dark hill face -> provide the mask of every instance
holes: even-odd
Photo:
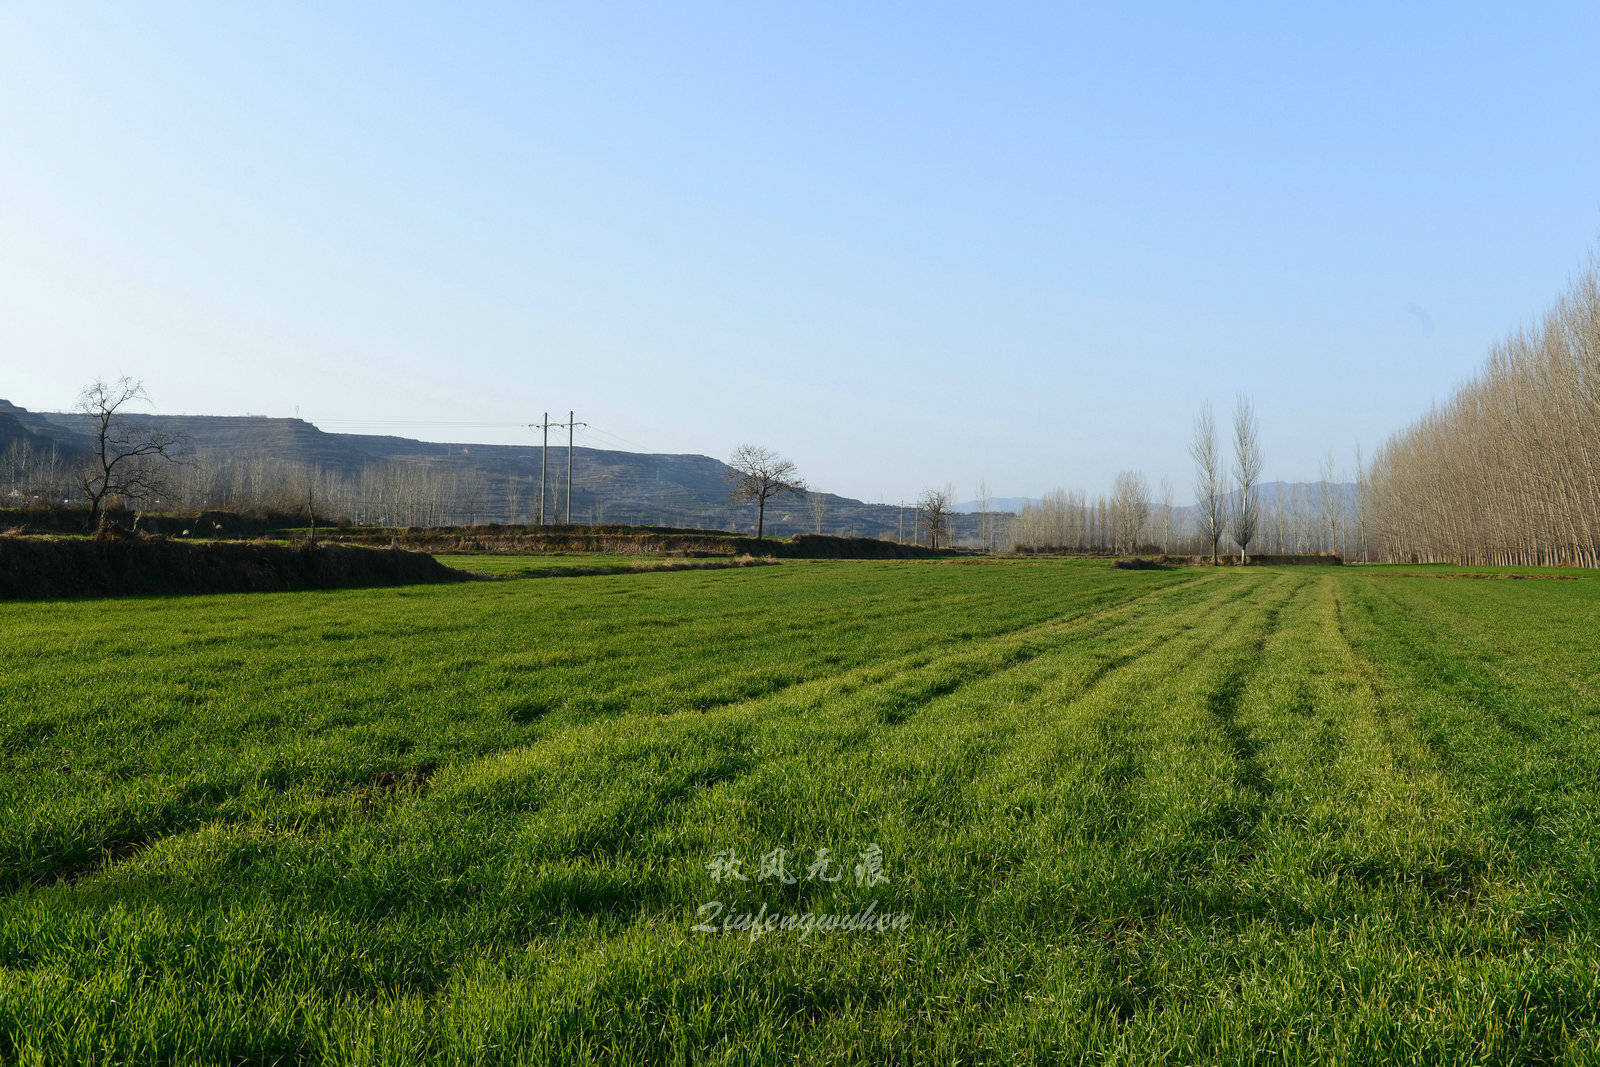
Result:
[[[29,446],[38,453],[48,452],[53,448],[65,458],[75,456],[81,451],[81,445],[76,435],[62,434],[51,427],[42,417],[16,406],[5,400],[0,400],[0,453],[18,444]]]
[[[33,435],[15,416],[5,412],[0,412],[0,450],[8,447],[14,442],[30,439]]]
[[[132,426],[159,426],[168,431],[184,434],[192,449],[234,455],[247,455],[288,462],[304,463],[352,474],[377,457],[368,455],[303,420],[265,417],[181,416],[130,414],[122,417]],[[74,413],[29,413],[28,418],[36,428],[80,447],[88,447],[91,427],[88,417]]]
[[[462,518],[480,522],[527,522],[538,506],[541,450],[537,445],[446,444],[397,437],[325,432],[304,420],[247,416],[189,416],[130,414],[127,422],[184,434],[190,453],[260,458],[308,465],[352,476],[373,465],[410,462],[462,476]],[[577,447],[573,450],[574,482],[571,511],[574,522],[599,522],[754,531],[754,508],[729,506],[727,466],[712,457],[690,454],[646,454]],[[785,498],[768,503],[767,531],[775,536],[808,532],[880,537],[912,536],[915,521],[911,511],[823,493],[825,505],[819,525],[808,501]],[[0,450],[19,432],[73,453],[88,449],[88,418],[74,413],[34,413],[0,400]],[[548,449],[547,503],[551,515],[564,515],[567,451],[564,445]],[[976,528],[977,518],[959,517],[958,534]]]

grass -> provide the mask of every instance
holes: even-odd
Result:
[[[766,568],[353,591],[0,605],[0,1060],[27,1062],[994,1062],[1547,1062],[1600,1060],[1600,716],[1595,581],[1440,581],[1383,568],[1115,571],[1103,563],[792,563]],[[700,907],[713,900],[751,912],[908,914],[900,932],[696,933]],[[783,846],[796,876],[826,847],[841,861],[839,882],[755,880],[757,858]],[[859,886],[852,868],[875,843],[889,883]],[[751,881],[714,881],[707,864],[731,848]]]
[[[750,565],[756,562],[749,557],[728,557],[705,559],[675,556],[596,552],[589,553],[434,553],[436,559],[447,566],[474,574],[503,578],[558,577],[704,569],[711,570]]]
[[[521,576],[545,573],[545,568],[566,567],[609,568],[618,573],[629,571],[639,562],[655,562],[663,558],[621,553],[558,553],[542,554],[434,553],[435,557],[449,566],[479,574]]]

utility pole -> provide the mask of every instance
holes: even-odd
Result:
[[[545,523],[546,477],[547,469],[548,431],[550,425],[548,412],[545,412],[541,424],[530,424],[530,427],[541,427],[543,432],[543,437],[541,449],[541,481],[539,498],[538,523],[542,527]]]
[[[567,428],[569,433],[567,456],[567,494],[565,506],[565,523],[571,526],[571,503],[573,483],[573,453],[574,449],[573,432],[576,427],[588,424],[575,421],[574,412],[569,410],[569,420],[565,423],[550,423],[548,412],[544,413],[541,423],[529,425],[533,428],[541,428],[543,436],[541,450],[541,482],[539,500],[539,525],[546,525],[546,505],[548,458],[548,431],[552,428]]]
[[[571,526],[571,509],[573,485],[572,475],[573,465],[573,430],[578,425],[588,425],[584,423],[578,423],[574,421],[574,412],[569,409],[569,419],[566,425],[569,432],[569,440],[567,456],[567,488],[565,512],[565,522],[566,526]]]

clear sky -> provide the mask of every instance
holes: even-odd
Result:
[[[615,4],[34,3],[0,5],[0,396],[34,409],[63,409],[94,376],[142,376],[161,411],[301,415],[328,429],[518,443],[542,411],[577,410],[590,445],[723,456],[746,440],[788,453],[819,488],[891,501],[949,481],[964,499],[984,477],[999,495],[1032,495],[1059,485],[1101,490],[1125,466],[1190,487],[1185,447],[1197,404],[1252,392],[1261,415],[1268,479],[1314,479],[1321,452],[1375,444],[1475,370],[1489,343],[1547,308],[1600,236],[1600,8],[1593,4]]]

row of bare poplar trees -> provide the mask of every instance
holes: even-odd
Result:
[[[1163,478],[1158,497],[1152,497],[1145,477],[1137,471],[1120,472],[1110,495],[1091,499],[1086,493],[1057,490],[1035,504],[1025,505],[1011,525],[1011,542],[1019,548],[1037,550],[1189,553],[1207,555],[1284,554],[1331,554],[1361,558],[1368,553],[1364,479],[1353,496],[1346,491],[1332,453],[1322,463],[1319,483],[1285,486],[1273,499],[1262,499],[1261,482],[1264,464],[1257,419],[1251,400],[1240,396],[1228,434],[1221,436],[1209,405],[1197,417],[1190,452],[1196,469],[1195,505],[1175,509],[1171,484]]]
[[[425,463],[397,461],[373,463],[354,473],[331,471],[300,463],[255,456],[240,457],[201,451],[160,467],[159,488],[137,498],[116,501],[135,510],[222,510],[246,513],[303,514],[321,519],[340,518],[367,524],[431,526],[501,520],[506,514],[518,515],[528,507],[527,494],[537,492],[512,479],[501,492],[492,493],[485,479],[473,473],[440,470]],[[81,460],[22,440],[0,451],[0,497],[12,507],[51,506],[78,501],[81,494],[77,484]]]
[[[1169,552],[1183,535],[1178,511],[1174,506],[1172,485],[1163,478],[1159,499],[1154,502],[1145,476],[1138,471],[1123,471],[1117,475],[1112,494],[1091,498],[1085,491],[1057,489],[1044,495],[1039,502],[1023,504],[1009,526],[1011,543],[1024,549],[1077,552],[1134,552],[1150,546]]]
[[[1422,418],[1387,441],[1362,475],[1373,532],[1385,557],[1395,561],[1519,565],[1600,565],[1600,272],[1592,263],[1537,326],[1514,333],[1494,347],[1482,371]]]
[[[1112,551],[1130,554],[1151,548],[1170,553],[1181,547],[1217,554],[1229,537],[1243,555],[1251,544],[1262,540],[1264,511],[1258,492],[1262,471],[1262,457],[1253,405],[1241,396],[1234,422],[1231,472],[1209,405],[1201,410],[1190,451],[1196,465],[1196,503],[1185,523],[1174,507],[1172,485],[1163,478],[1159,503],[1153,504],[1148,482],[1140,471],[1123,471],[1116,476],[1111,495],[1090,501],[1086,493],[1056,490],[1036,505],[1024,505],[1013,524],[1013,542],[1020,547],[1072,551]]]
[[[1193,508],[1172,505],[1166,486],[1142,512],[1145,519],[1135,539],[1117,533],[1117,513],[1139,515],[1140,511],[1116,504],[1115,495],[1092,497],[1082,491],[1057,490],[1046,494],[1038,504],[1025,504],[1002,532],[998,542],[1035,550],[1110,552],[1134,551],[1210,555],[1210,543],[1200,533]],[[1264,554],[1336,554],[1353,561],[1363,558],[1363,527],[1357,498],[1342,491],[1339,472],[1333,472],[1322,483],[1294,484],[1274,499],[1258,501],[1258,524],[1251,550]],[[1237,555],[1239,547],[1224,524],[1218,550]]]
[[[201,452],[174,466],[169,478],[167,507],[292,514],[309,513],[325,518],[337,517],[362,524],[433,526],[481,521],[489,494],[482,478],[474,474],[442,470],[422,462],[393,461],[368,464],[355,474],[331,471],[300,463],[257,457],[234,458]]]

